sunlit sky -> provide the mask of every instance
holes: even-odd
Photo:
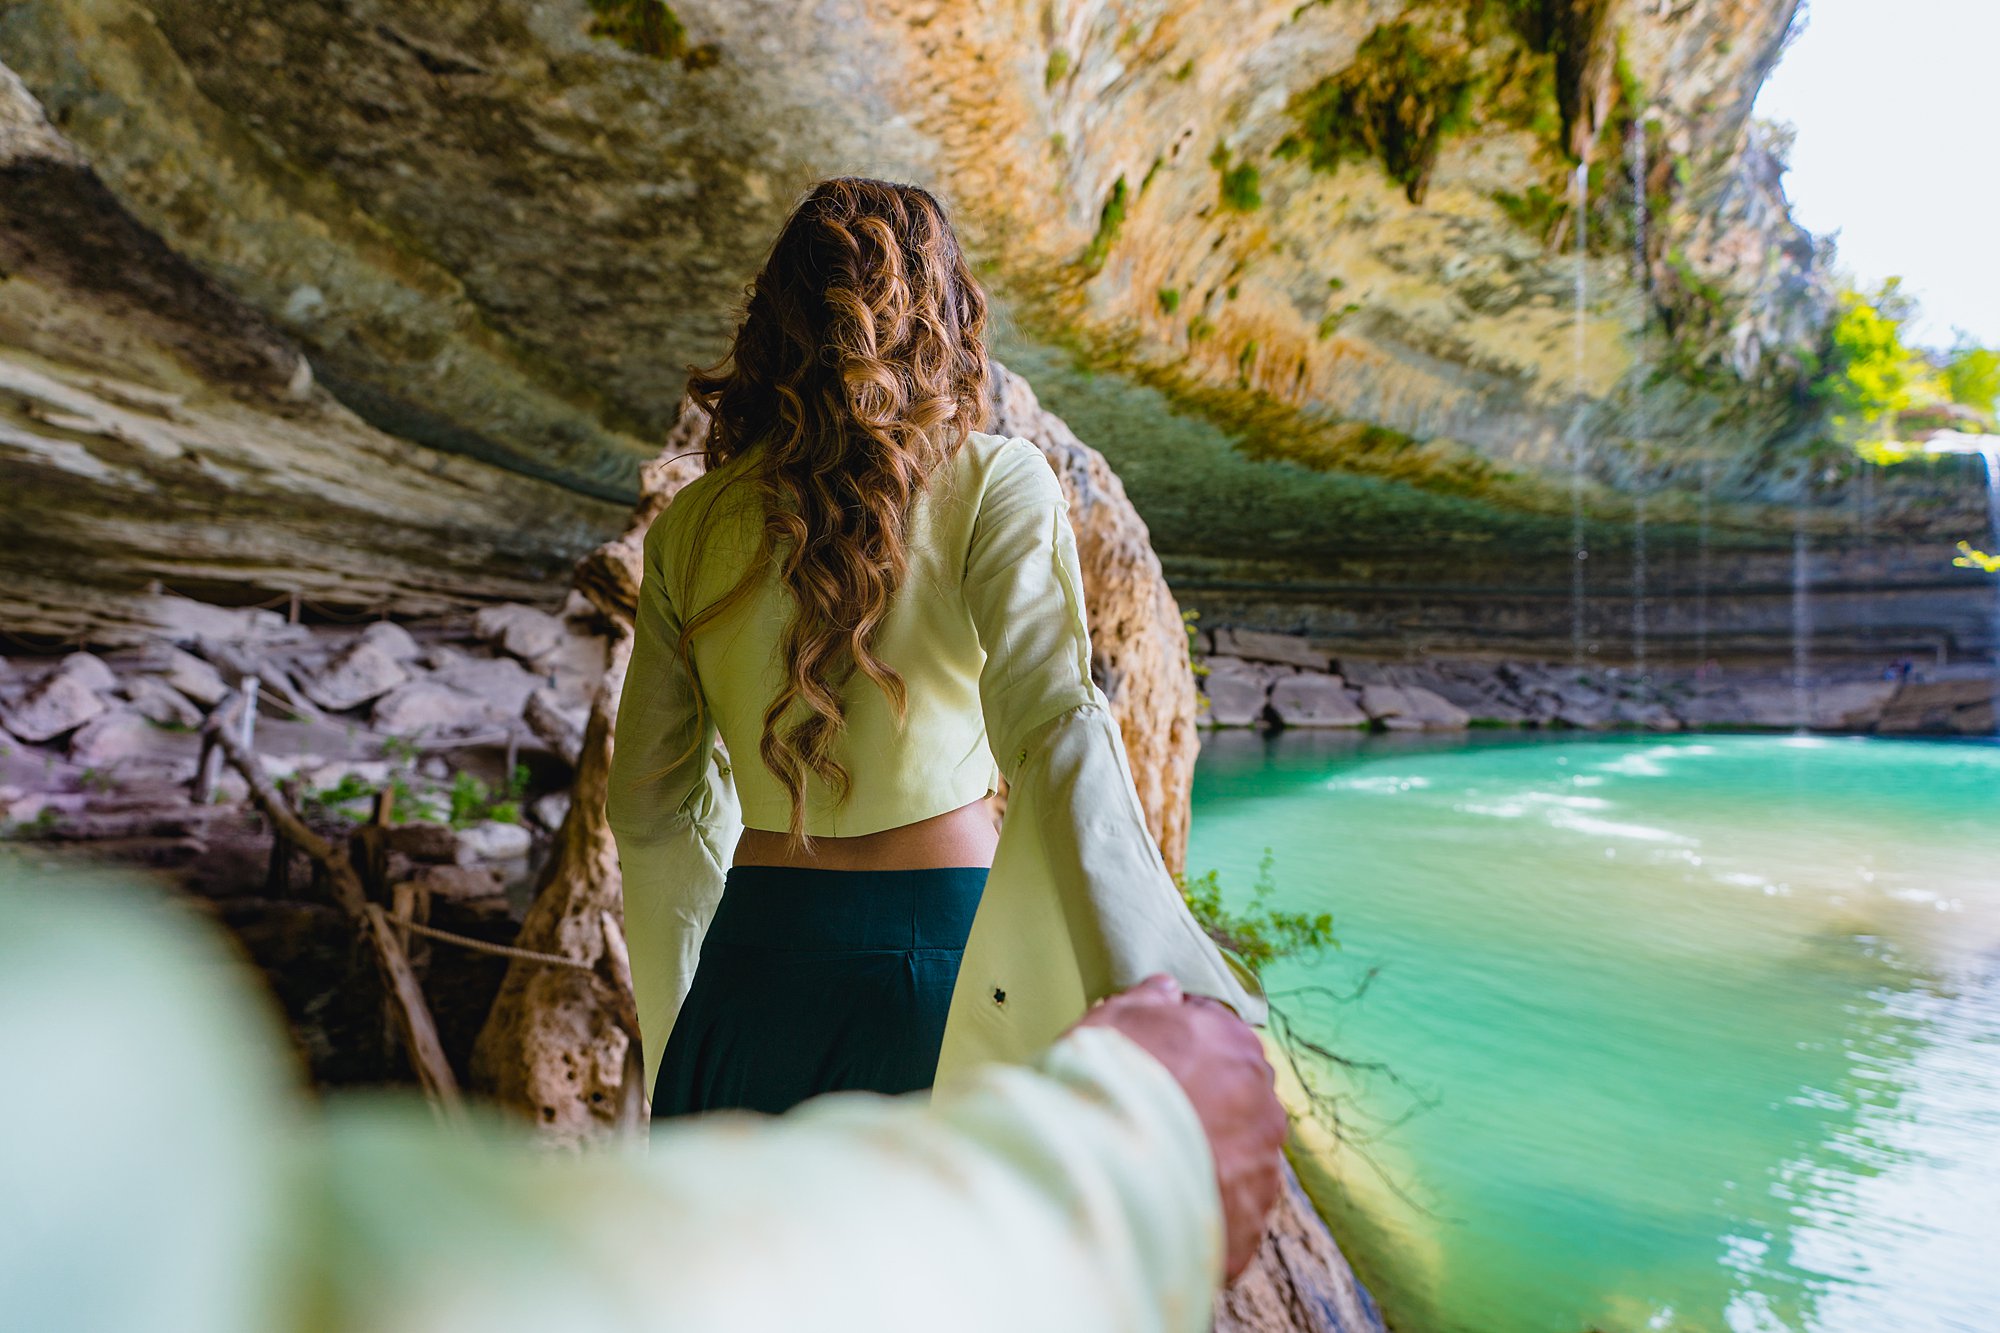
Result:
[[[1819,235],[1838,231],[1839,266],[1865,285],[1899,274],[1921,302],[1923,316],[1913,330],[1917,341],[1947,346],[1960,328],[1991,347],[2000,343],[2000,91],[2000,4],[1992,0],[1809,0],[1808,24],[1767,82],[1756,108],[1760,116],[1792,123],[1798,130],[1787,187],[1797,221]]]

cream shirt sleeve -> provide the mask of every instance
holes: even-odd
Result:
[[[331,1156],[311,1198],[325,1213],[315,1252],[326,1270],[313,1326],[320,1333],[505,1333],[557,1328],[588,1333],[1190,1333],[1207,1329],[1222,1262],[1222,1217],[1210,1150],[1193,1108],[1167,1070],[1130,1040],[1109,1029],[1081,1029],[1044,1054],[1037,1069],[998,1065],[935,1099],[844,1092],[815,1099],[779,1118],[730,1111],[673,1121],[645,1145],[564,1157],[530,1153],[515,1137],[444,1136],[414,1104],[392,1124],[366,1114],[332,1115]]]
[[[697,716],[698,682],[682,664],[675,647],[681,627],[661,562],[660,521],[647,535],[632,647],[619,702],[605,812],[616,842],[623,883],[625,924],[648,1091],[652,1086],[666,1041],[693,977],[702,938],[717,906],[742,822],[727,764],[718,752],[712,715]]]
[[[1245,968],[1223,955],[1194,920],[1147,827],[1116,720],[1090,673],[1090,646],[1075,543],[1061,486],[1038,448],[1022,440],[1000,454],[982,497],[968,552],[962,592],[987,656],[979,686],[989,742],[1010,788],[1000,847],[960,973],[939,1079],[983,1058],[1025,1060],[1073,1022],[1087,1004],[1161,971],[1173,975],[1184,990],[1220,998],[1253,1024],[1266,1019],[1262,992]]]

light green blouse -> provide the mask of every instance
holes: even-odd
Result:
[[[909,716],[900,726],[879,689],[858,674],[847,689],[848,727],[837,753],[854,779],[844,806],[814,778],[807,787],[807,831],[848,837],[917,821],[983,797],[1005,773],[1010,793],[993,866],[969,940],[945,1035],[939,1080],[982,1060],[1028,1061],[1096,999],[1157,971],[1173,974],[1185,990],[1220,997],[1253,1023],[1264,1020],[1263,998],[1246,971],[1219,951],[1194,922],[1146,827],[1118,727],[1090,673],[1090,647],[1073,533],[1058,478],[1033,442],[974,431],[913,504],[908,524],[909,572],[876,636],[876,652],[905,678]],[[683,620],[731,586],[755,551],[762,521],[755,487],[730,484],[755,458],[754,450],[686,486],[649,529],[632,653],[621,696],[607,810],[623,867],[627,930],[649,1084],[695,966],[741,828],[785,830],[789,814],[782,789],[757,757],[762,715],[784,676],[779,646],[791,605],[773,570],[730,612],[695,635],[690,675],[673,650]]]

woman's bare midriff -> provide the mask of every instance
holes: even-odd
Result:
[[[787,866],[841,870],[888,870],[978,866],[990,867],[997,842],[997,832],[990,805],[983,799],[917,822],[859,836],[814,838],[811,852],[795,855],[789,850],[785,833],[745,827],[740,836],[732,862],[736,865]]]

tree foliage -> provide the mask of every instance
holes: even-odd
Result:
[[[1930,363],[1904,340],[1905,325],[1914,313],[1914,302],[1901,290],[1900,279],[1891,278],[1872,294],[1850,289],[1842,292],[1832,328],[1825,375],[1817,390],[1829,409],[1836,431],[1858,443],[1896,414],[1941,397],[1942,388]]]

